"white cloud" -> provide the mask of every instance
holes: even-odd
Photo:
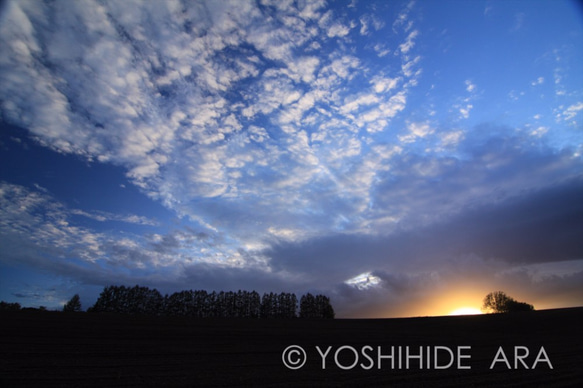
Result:
[[[350,32],[351,28],[356,27],[352,25],[347,25],[339,19],[335,19],[333,10],[328,10],[321,18],[318,23],[321,29],[325,31],[328,38],[340,37],[341,38],[347,36]]]
[[[441,139],[441,146],[445,147],[449,147],[456,146],[463,140],[464,136],[464,132],[460,130],[456,131],[446,132],[441,132],[439,135]]]
[[[510,99],[514,101],[517,101],[526,94],[522,91],[511,90],[508,94],[509,99]]]
[[[469,118],[469,114],[473,106],[472,104],[468,104],[464,106],[466,107],[460,107],[459,112],[460,113],[462,118],[466,119]]]
[[[530,132],[531,135],[537,137],[541,137],[547,133],[549,129],[548,127],[540,126]]]
[[[407,127],[411,133],[417,137],[424,137],[434,132],[434,130],[430,127],[428,123],[412,123],[408,125],[407,126]]]
[[[420,70],[414,71],[414,66],[418,64],[420,62],[421,58],[420,56],[416,56],[416,57],[403,63],[401,67],[402,72],[405,76],[406,77],[410,78],[414,76],[416,76],[420,74]]]
[[[53,200],[47,194],[31,191],[21,186],[0,182],[0,191],[1,215],[0,230],[3,236],[11,241],[20,242],[25,241],[38,249],[45,248],[49,251],[64,252],[71,251],[85,260],[93,262],[104,254],[100,242],[104,240],[105,236],[77,226],[72,225],[69,221],[69,212],[63,205]]]
[[[61,17],[44,30],[42,22],[26,23],[26,18],[49,18],[49,8],[25,2],[11,5],[17,24],[4,25],[3,59],[9,71],[2,73],[4,89],[2,110],[13,122],[30,129],[42,143],[65,153],[76,153],[90,159],[122,166],[133,184],[181,216],[185,215],[214,231],[218,225],[232,225],[221,216],[196,204],[209,198],[224,200],[240,212],[254,212],[257,206],[269,204],[279,222],[271,226],[284,230],[299,220],[289,202],[298,204],[297,209],[318,205],[319,197],[304,199],[299,189],[314,181],[324,184],[326,196],[340,189],[338,178],[360,157],[367,157],[366,137],[387,129],[392,118],[405,109],[411,80],[405,86],[398,74],[376,71],[341,43],[321,55],[311,50],[322,50],[329,37],[346,37],[354,26],[324,8],[325,2],[296,3],[265,2],[265,6],[279,9],[267,19],[253,2],[235,2],[226,7],[216,2],[194,3],[185,8],[175,3],[101,3],[89,1],[83,6],[58,6]],[[353,187],[350,196],[359,207],[367,200],[375,173],[361,165],[364,175],[342,184]],[[419,57],[402,56],[402,72],[408,78],[418,75]],[[403,51],[409,53],[419,32],[406,24]],[[362,19],[369,32],[381,30],[383,22],[371,15]],[[51,44],[52,67],[38,58],[41,44]],[[85,212],[77,214],[101,220],[115,218],[110,214]],[[235,204],[238,198],[250,199],[248,210],[238,208]],[[368,91],[356,90],[364,76]],[[322,213],[318,222],[326,223],[330,216]],[[148,222],[133,217],[117,221]],[[71,34],[81,20],[81,33]],[[358,189],[354,182],[362,181],[367,185]],[[266,226],[262,223],[257,233],[264,233]],[[386,48],[378,46],[377,50],[382,56]],[[29,102],[20,95],[35,96]],[[324,124],[338,123],[339,128]]]
[[[319,19],[321,14],[318,11],[326,5],[326,0],[316,0],[314,1],[307,1],[303,4],[304,8],[300,10],[299,16],[305,19]]]
[[[254,126],[250,126],[248,129],[249,137],[254,141],[261,143],[265,141],[269,138],[269,135],[265,129],[260,127]]]
[[[435,132],[434,131],[427,122],[414,122],[408,124],[407,127],[409,131],[409,134],[403,135],[398,136],[399,140],[404,143],[410,143],[414,142],[419,138],[423,138]]]
[[[356,121],[357,125],[360,127],[365,127],[368,133],[380,132],[386,128],[390,119],[394,117],[406,107],[406,92],[401,91],[392,96],[386,101],[382,102],[375,108],[363,113]]]
[[[405,42],[398,46],[401,53],[406,54],[413,48],[415,44],[414,39],[419,35],[419,31],[418,30],[414,30],[408,35]]]
[[[145,216],[117,214],[113,213],[100,211],[96,211],[90,212],[79,209],[71,209],[68,214],[74,215],[81,216],[102,222],[113,221],[124,222],[133,224],[154,226],[158,226],[160,224],[158,222]]]
[[[370,30],[371,26],[376,32],[383,28],[385,24],[382,20],[378,19],[375,15],[365,14],[358,19],[361,25],[360,32],[361,35],[370,35],[372,31]]]
[[[392,26],[395,31],[398,27],[405,26],[405,31],[407,31],[410,25],[409,15],[416,1],[412,0],[405,5],[395,21],[394,20],[393,26]]]
[[[342,24],[340,23],[335,23],[328,28],[327,32],[327,36],[331,38],[334,37],[343,37],[349,34],[350,32],[350,27]]]
[[[321,61],[316,57],[302,57],[294,60],[289,63],[287,68],[282,72],[287,75],[296,82],[304,82],[309,83],[313,81],[315,77],[314,73],[315,73]]]
[[[361,106],[365,106],[379,103],[379,98],[373,94],[364,94],[359,96],[350,96],[347,102],[346,100],[345,103],[340,109],[340,112],[345,115],[359,109]]]
[[[383,44],[381,44],[380,43],[373,46],[373,50],[377,53],[378,57],[382,58],[390,54],[391,52],[391,50]]]
[[[321,93],[317,91],[310,91],[302,96],[296,103],[290,106],[279,115],[279,124],[299,123],[304,115],[307,111],[313,108],[316,102],[320,98]]]
[[[562,113],[564,120],[573,120],[583,108],[583,102],[578,102],[566,108]]]
[[[369,34],[369,30],[370,18],[368,15],[363,15],[359,20],[361,24],[360,33],[362,35],[367,35]]]
[[[343,79],[349,78],[351,74],[354,70],[358,68],[360,61],[355,57],[346,55],[341,57],[343,58],[333,60],[331,64],[321,70],[324,72],[331,71],[339,77]]]
[[[290,241],[295,241],[300,239],[305,236],[305,231],[298,229],[291,229],[281,228],[269,227],[267,230],[268,232],[279,239]]]
[[[92,283],[96,281],[111,282],[123,275],[120,267],[131,271],[136,278],[145,277],[155,269],[160,279],[169,278],[174,280],[184,275],[185,266],[190,263],[206,263],[226,268],[242,267],[253,268],[262,259],[242,255],[240,251],[229,246],[221,235],[216,233],[209,235],[207,231],[197,231],[191,228],[175,228],[168,233],[139,236],[130,233],[98,232],[77,223],[75,216],[88,217],[100,222],[113,221],[129,222],[153,227],[156,223],[145,217],[134,215],[116,215],[105,212],[89,212],[77,209],[70,209],[47,194],[33,191],[21,186],[0,182],[0,237],[4,246],[14,247],[9,254],[3,255],[2,262],[17,262],[80,277],[86,277]],[[261,268],[266,269],[266,262],[261,262]]]
[[[396,88],[400,80],[399,78],[387,78],[378,76],[372,79],[371,83],[373,86],[375,93],[384,93]]]

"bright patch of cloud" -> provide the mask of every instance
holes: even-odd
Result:
[[[377,286],[382,280],[382,279],[374,275],[369,272],[363,273],[345,281],[347,285],[354,287],[359,290],[365,290]]]

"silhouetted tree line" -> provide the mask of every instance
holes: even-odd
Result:
[[[22,307],[19,303],[15,302],[16,303],[11,303],[3,301],[0,301],[0,311],[48,311],[46,306],[39,306],[38,308],[30,307]]]
[[[298,299],[294,293],[265,293],[262,297],[255,291],[248,291],[208,292],[204,290],[191,290],[176,292],[170,295],[162,296],[157,290],[137,285],[133,287],[117,286],[109,286],[104,288],[94,306],[89,308],[87,312],[102,312],[164,316],[178,316],[200,318],[218,317],[225,318],[294,318],[298,316]],[[300,299],[300,304],[299,318],[334,318],[334,311],[329,298],[323,295],[313,295],[308,293]]]
[[[18,303],[10,303],[3,301],[1,301],[0,304],[0,311],[17,311],[21,310],[21,305]]]

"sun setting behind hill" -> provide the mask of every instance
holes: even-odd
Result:
[[[457,308],[447,315],[475,315],[482,314],[482,312],[480,309],[472,307],[459,307],[461,308]]]

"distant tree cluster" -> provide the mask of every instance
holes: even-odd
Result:
[[[148,315],[158,315],[163,310],[164,304],[164,297],[156,290],[136,285],[135,287],[115,286],[105,287],[94,305],[87,312],[103,312]]]
[[[298,303],[296,295],[292,293],[283,293],[277,294],[272,292],[270,293],[265,293],[261,299],[260,310],[260,318],[295,318],[296,316],[297,307]]]
[[[3,301],[1,301],[0,304],[0,311],[16,311],[21,310],[21,305],[18,303],[10,303]]]
[[[39,306],[38,308],[30,307],[22,307],[19,303],[15,302],[16,303],[11,303],[3,301],[0,301],[0,311],[48,311],[46,306]]]
[[[484,312],[503,313],[513,312],[528,311],[534,311],[534,306],[530,304],[523,302],[519,302],[515,300],[501,291],[497,291],[489,293],[484,299],[482,309]]]
[[[88,312],[104,312],[130,314],[169,316],[179,316],[201,318],[217,317],[226,318],[294,318],[298,316],[298,299],[294,293],[265,293],[262,297],[255,291],[208,292],[204,290],[191,290],[178,292],[163,296],[156,290],[137,285],[133,287],[117,286],[109,286],[104,288],[94,306],[88,309]],[[330,299],[322,294],[314,296],[309,293],[301,297],[299,316],[303,318],[334,318],[334,311],[330,303]]]

